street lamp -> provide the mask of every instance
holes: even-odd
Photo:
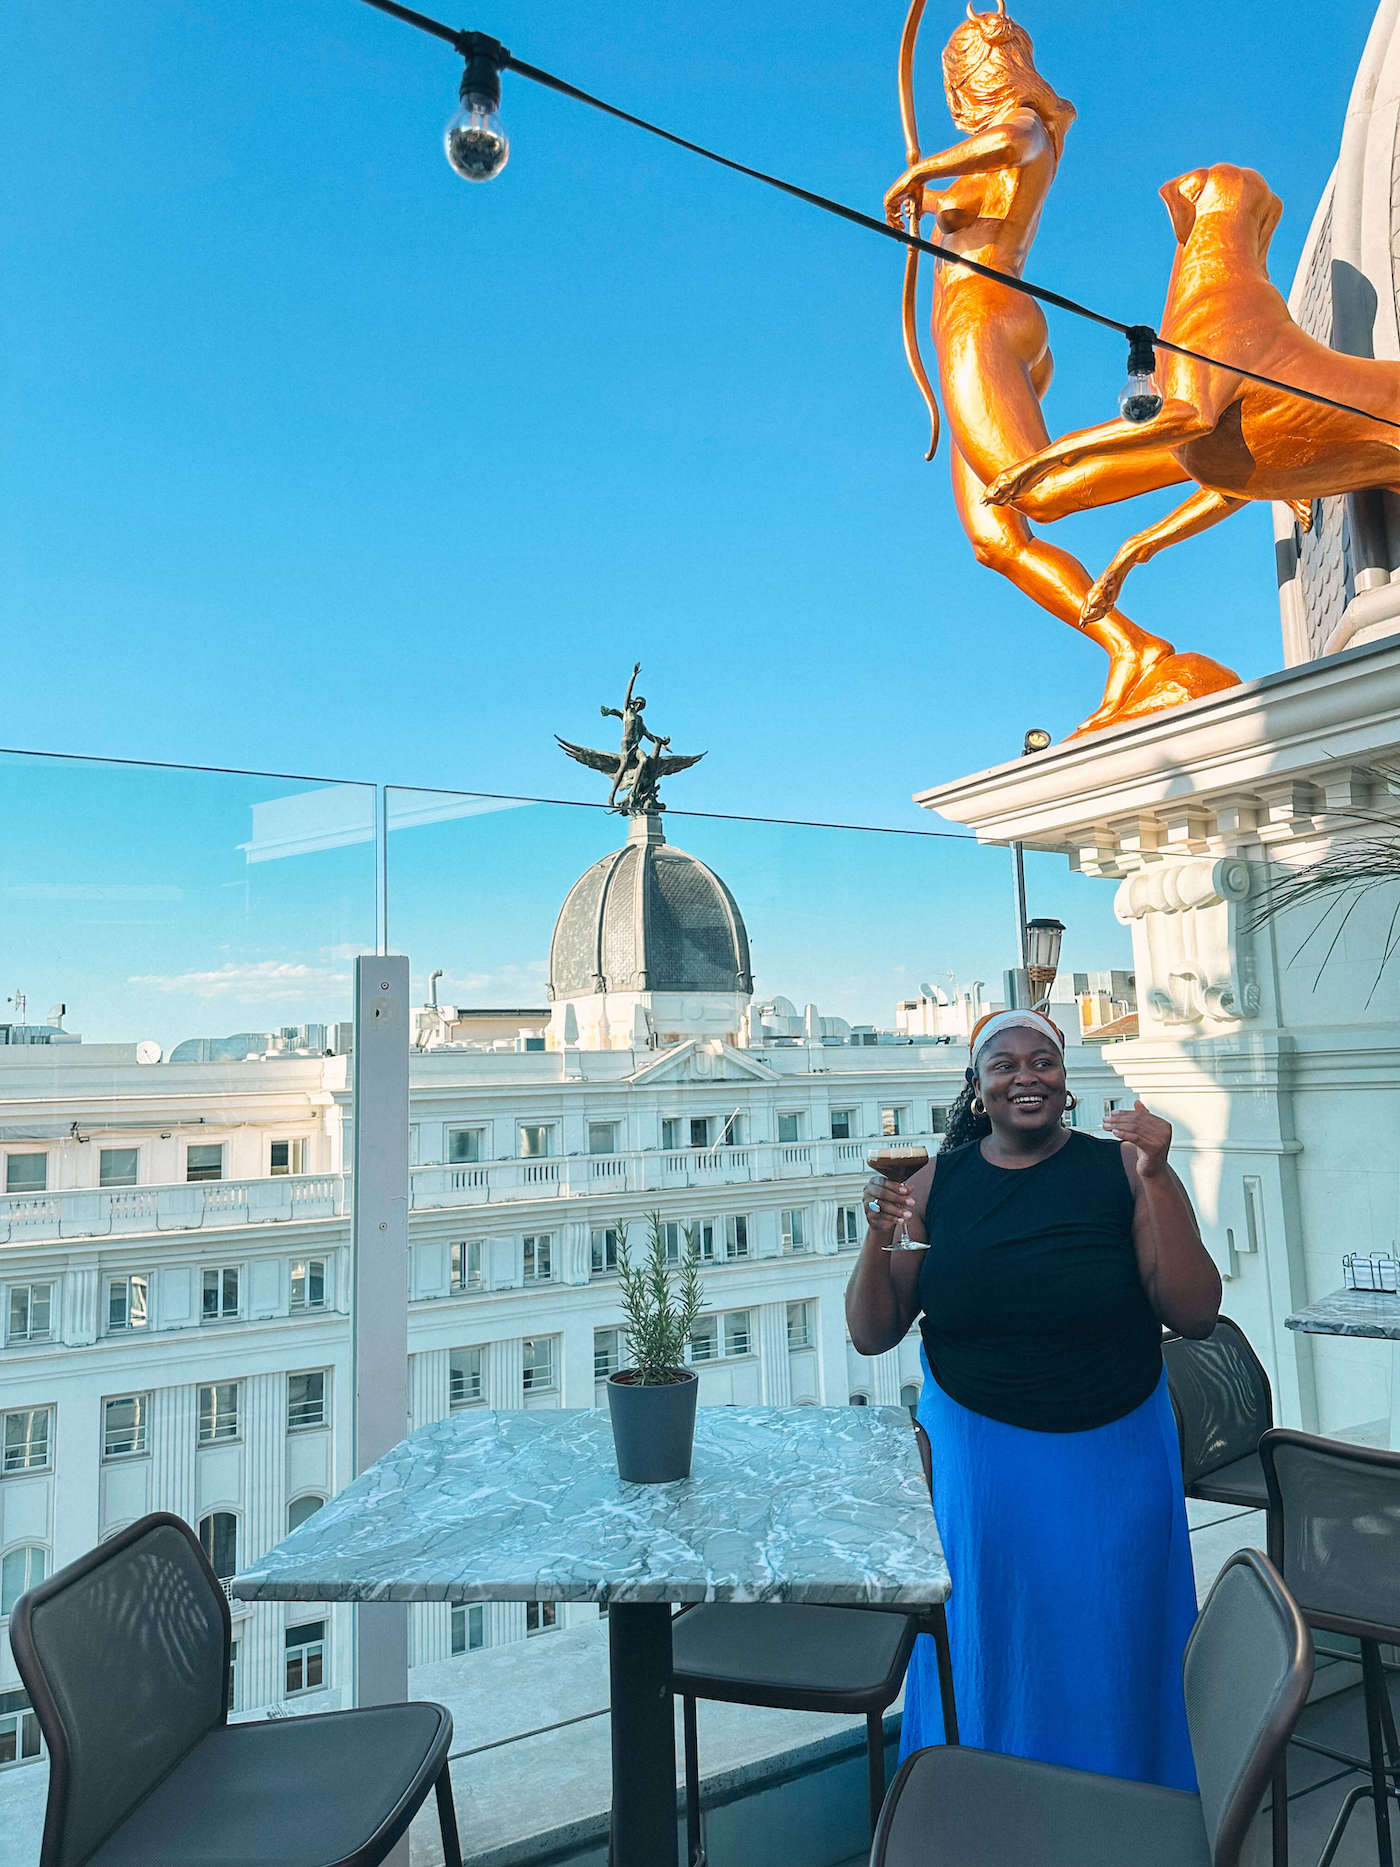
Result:
[[[1013,862],[1013,887],[1017,951],[1017,966],[1015,972],[1007,975],[1008,1001],[1013,1008],[1021,1008],[1029,961],[1026,939],[1027,913],[1023,843],[1013,840],[1011,847]],[[1030,728],[1024,733],[1022,756],[1030,756],[1047,749],[1052,742],[1051,734],[1044,728]]]
[[[1052,918],[1034,918],[1024,925],[1024,942],[1027,955],[1026,966],[1032,1004],[1037,1008],[1047,1002],[1056,975],[1065,927],[1060,920]]]

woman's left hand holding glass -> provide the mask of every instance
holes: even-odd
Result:
[[[1137,1150],[1136,1164],[1139,1177],[1144,1180],[1152,1179],[1166,1171],[1168,1153],[1172,1137],[1172,1126],[1162,1118],[1152,1114],[1139,1099],[1131,1110],[1114,1110],[1105,1115],[1102,1126],[1117,1140],[1132,1144]]]

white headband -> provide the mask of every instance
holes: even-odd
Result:
[[[1035,1030],[1052,1042],[1063,1058],[1064,1040],[1058,1029],[1047,1016],[1032,1010],[1007,1010],[987,1017],[973,1034],[970,1056],[970,1067],[975,1071],[978,1059],[989,1042],[1008,1029],[1025,1028]]]

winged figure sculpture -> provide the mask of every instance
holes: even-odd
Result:
[[[618,718],[622,724],[621,748],[616,753],[581,746],[556,735],[556,742],[569,757],[611,779],[608,807],[628,816],[658,813],[666,808],[659,798],[659,781],[695,765],[707,754],[679,755],[669,754],[670,738],[652,733],[644,724],[645,698],[635,693],[636,678],[640,670],[640,662],[634,666],[622,709],[601,707],[602,716]]]

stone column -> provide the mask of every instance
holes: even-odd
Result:
[[[62,1308],[62,1341],[69,1346],[84,1346],[95,1342],[99,1332],[100,1277],[97,1264],[78,1266],[70,1265],[64,1278],[61,1292]]]
[[[247,1376],[242,1385],[245,1505],[239,1564],[254,1562],[285,1535],[286,1375],[280,1372]],[[283,1696],[284,1632],[287,1614],[279,1603],[256,1604],[239,1631],[242,1703],[251,1709],[275,1702]]]
[[[449,1355],[448,1349],[435,1349],[410,1355],[410,1419],[413,1430],[447,1417],[450,1407]]]
[[[519,1409],[523,1403],[523,1358],[521,1338],[491,1342],[487,1350],[486,1389],[489,1406],[498,1410]]]
[[[160,1389],[152,1396],[152,1508],[172,1512],[196,1528],[197,1387],[194,1383]]]
[[[760,1361],[761,1398],[763,1404],[773,1406],[791,1405],[791,1386],[786,1327],[786,1302],[762,1304],[758,1309],[758,1330]]]

